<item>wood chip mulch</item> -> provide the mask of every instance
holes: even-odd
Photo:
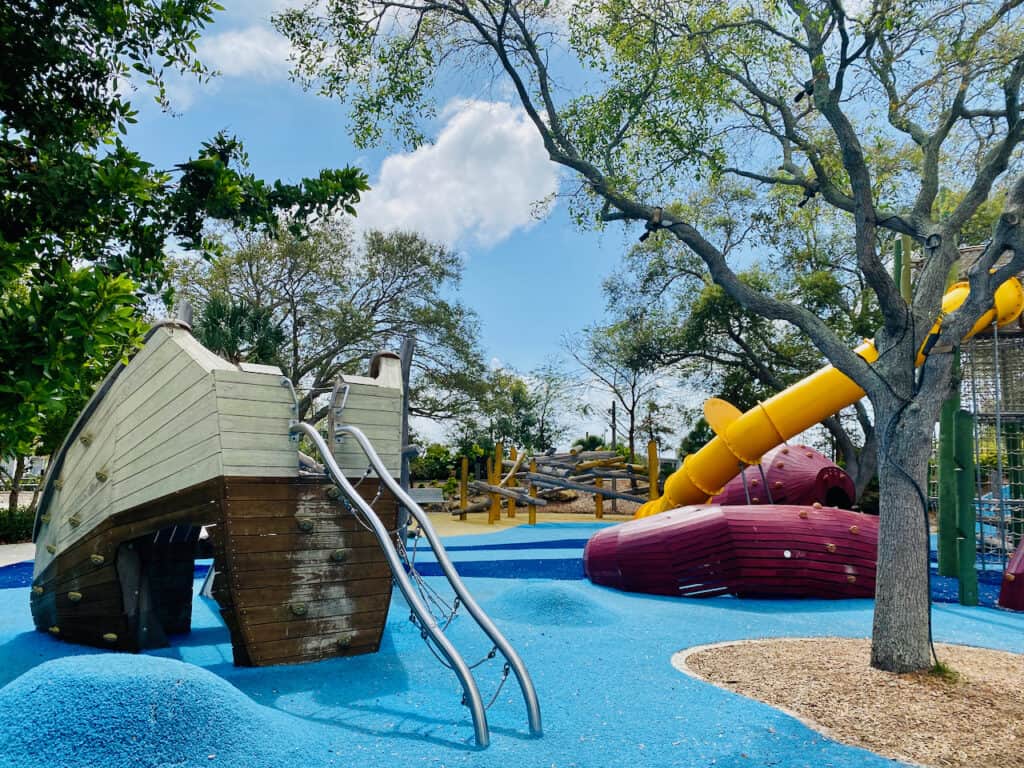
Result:
[[[964,646],[936,644],[939,659],[958,673],[956,682],[929,673],[889,674],[869,667],[870,641],[865,639],[815,638],[762,640],[714,646],[678,655],[688,672],[713,683],[788,711],[829,737],[890,757],[929,766],[961,766],[965,768],[1024,768],[1024,655]]]

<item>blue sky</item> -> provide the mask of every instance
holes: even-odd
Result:
[[[565,202],[558,201],[543,220],[534,211],[537,203],[570,181],[548,160],[536,134],[522,112],[504,99],[500,82],[473,91],[444,93],[431,144],[411,153],[395,146],[365,151],[354,148],[346,131],[346,107],[288,81],[288,43],[270,28],[269,16],[289,0],[249,0],[219,14],[198,45],[201,59],[222,74],[207,85],[184,79],[170,84],[175,115],[164,114],[140,91],[135,98],[141,118],[129,137],[131,144],[156,165],[166,167],[196,153],[200,143],[222,129],[238,135],[245,143],[253,171],[264,178],[294,180],[325,167],[359,166],[369,175],[372,188],[358,208],[357,226],[406,226],[452,246],[464,256],[466,268],[459,297],[476,311],[481,321],[481,343],[489,361],[525,372],[561,353],[561,337],[601,319],[605,305],[600,284],[639,234],[617,226],[602,233],[582,230],[570,221]],[[602,431],[600,422],[577,419],[578,430]],[[600,402],[609,399],[592,391],[584,397]]]

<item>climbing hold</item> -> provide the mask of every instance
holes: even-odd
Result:
[[[354,636],[350,633],[346,633],[337,639],[337,644],[339,648],[343,650],[348,649],[351,645]]]
[[[43,524],[48,524],[52,518],[51,519],[51,514],[47,513],[43,515],[42,515],[40,519]]]
[[[836,550],[836,545],[833,543],[827,543],[826,546],[826,550],[831,553],[834,553]]]
[[[59,491],[63,488],[64,483],[62,478],[56,478],[53,483],[54,487]]]
[[[332,486],[326,490],[326,495],[332,499],[336,499],[340,498],[342,491],[336,486]]]
[[[96,479],[102,482],[106,482],[109,478],[109,473],[104,469],[96,471],[95,475]]]
[[[754,479],[756,480],[752,480],[751,483],[750,483],[752,487],[756,487],[758,484],[758,480]]]
[[[80,514],[76,513],[68,519],[68,523],[73,527],[77,527],[81,523],[81,519]]]
[[[781,481],[774,481],[773,486],[775,488],[779,488],[783,487],[783,482]]]
[[[847,582],[852,584],[856,582],[856,576],[851,574],[846,577]]]
[[[52,634],[56,635],[60,634],[60,627],[55,625],[48,628],[48,631]]]
[[[44,588],[40,586],[37,585],[32,587],[32,593],[35,595],[42,595],[44,592]]]
[[[801,510],[798,514],[799,518],[803,519],[807,519],[809,515],[807,511],[805,510]]]
[[[805,454],[807,458],[813,458],[814,454],[813,453],[808,451]]]
[[[77,603],[81,601],[83,597],[82,593],[75,591],[70,591],[67,596],[69,601],[73,603]]]
[[[859,533],[859,527],[856,525],[852,525],[849,529],[850,533],[855,535]]]
[[[751,502],[755,504],[759,503],[760,502],[760,498],[755,496],[751,498]]]
[[[782,454],[787,455],[788,455],[789,451],[789,448],[783,448],[781,451]]]
[[[780,469],[784,468],[784,462],[780,462],[782,461],[776,463],[776,467]]]
[[[308,612],[308,608],[306,604],[299,603],[295,603],[290,605],[290,609],[293,615],[300,617],[305,616]]]
[[[307,518],[302,518],[297,520],[297,525],[300,531],[305,532],[311,532],[314,527],[314,520]]]
[[[118,639],[118,635],[115,633],[106,633],[102,636],[103,640],[109,643],[115,643]]]
[[[55,554],[56,550],[56,546],[53,544],[47,544],[45,548],[46,548],[47,552],[51,554]]]
[[[346,550],[342,549],[336,549],[331,553],[330,558],[332,562],[339,563],[343,563],[347,558],[347,554]]]
[[[1015,580],[1015,574],[1008,572],[1007,571],[1004,575],[1004,579],[1009,582],[1011,582]]]
[[[87,447],[92,444],[93,438],[91,433],[86,432],[81,435],[79,439],[82,445]]]
[[[95,565],[102,565],[105,561],[104,555],[96,554],[91,554],[90,557],[90,561]]]
[[[816,509],[821,509],[823,505],[819,502],[815,502],[811,505]]]

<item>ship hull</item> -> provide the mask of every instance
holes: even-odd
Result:
[[[66,641],[130,652],[168,645],[168,636],[189,631],[200,526],[208,526],[213,553],[213,593],[230,634],[236,664],[257,666],[301,662],[377,651],[390,604],[392,577],[384,555],[375,538],[331,492],[333,486],[317,477],[221,477],[204,481],[111,515],[59,554],[34,578],[31,602],[36,627]],[[397,509],[393,498],[382,493],[373,506],[387,528],[395,528]],[[369,500],[378,496],[378,480],[365,480],[358,489]]]

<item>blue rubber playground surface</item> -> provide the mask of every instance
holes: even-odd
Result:
[[[539,740],[528,736],[523,704],[513,679],[501,689],[488,714],[493,738],[487,751],[473,747],[471,722],[454,675],[439,664],[424,645],[401,597],[395,596],[380,653],[307,665],[258,669],[234,668],[229,638],[212,601],[195,598],[192,633],[172,638],[172,647],[136,656],[104,652],[63,643],[32,629],[27,585],[17,585],[18,565],[0,572],[0,643],[0,766],[15,768],[154,766],[308,767],[329,766],[465,766],[469,768],[599,768],[655,766],[880,766],[898,763],[829,740],[774,709],[684,676],[671,666],[671,655],[690,646],[746,638],[833,635],[865,638],[870,632],[872,601],[757,601],[723,597],[699,601],[619,593],[589,584],[578,569],[583,544],[596,525],[549,524],[445,541],[472,591],[522,655],[533,676],[541,702],[545,733]],[[1024,652],[1024,614],[938,603],[933,610],[936,640]],[[490,644],[467,618],[459,617],[448,632],[469,661],[486,656]],[[475,670],[486,701],[496,691],[503,667],[497,658]],[[432,562],[422,551],[416,556],[420,571],[431,574]],[[440,590],[441,580],[427,575],[427,580]]]

